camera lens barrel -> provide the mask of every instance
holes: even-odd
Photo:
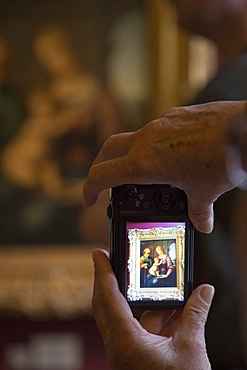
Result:
[[[168,187],[163,187],[158,190],[154,195],[154,201],[157,207],[161,209],[162,210],[168,210],[173,207],[176,201],[176,194],[174,190],[170,187],[166,186]]]

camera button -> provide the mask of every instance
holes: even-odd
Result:
[[[186,202],[182,201],[180,201],[178,205],[178,206],[181,211],[185,211],[187,206]]]
[[[152,204],[150,201],[147,200],[143,202],[142,205],[143,208],[146,209],[146,210],[151,208]]]

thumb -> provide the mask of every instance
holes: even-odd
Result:
[[[191,369],[211,369],[210,363],[207,354],[205,339],[205,326],[214,293],[214,287],[205,284],[198,287],[193,291],[186,304],[182,312],[175,339],[177,347],[186,348],[187,357],[190,359]]]
[[[201,232],[206,233],[210,233],[213,229],[214,216],[213,207],[213,203],[198,202],[193,200],[188,197],[188,215],[195,228],[196,229]]]
[[[204,284],[197,287],[192,293],[187,302],[185,306],[182,314],[181,327],[180,329],[186,334],[190,333],[194,338],[199,340],[204,339],[204,329],[213,298],[215,290],[213,286]]]

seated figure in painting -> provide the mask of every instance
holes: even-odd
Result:
[[[143,250],[143,254],[140,258],[140,287],[145,287],[146,285],[146,278],[149,270],[152,266],[154,261],[152,257],[150,256],[151,252],[151,250],[150,248],[146,248]]]
[[[74,41],[65,28],[50,26],[41,31],[34,40],[33,50],[41,66],[48,76],[49,80],[48,89],[57,108],[57,115],[62,125],[67,125],[66,129],[63,134],[58,137],[55,147],[62,177],[66,179],[67,185],[71,182],[71,192],[67,189],[67,194],[71,194],[72,202],[77,198],[77,204],[81,206],[81,182],[86,176],[91,164],[105,140],[110,136],[122,130],[122,124],[117,106],[111,94],[105,89],[94,75],[86,68],[84,63],[79,56],[74,45]],[[96,206],[90,209],[80,206],[77,223],[82,240],[96,242],[108,241],[108,219],[104,216],[105,212],[101,209],[105,209],[108,203],[108,192],[104,193]],[[95,233],[95,223],[101,226],[100,232]],[[76,191],[80,188],[80,192]]]
[[[2,218],[6,224],[1,234],[5,243],[40,243],[64,241],[80,241],[76,236],[76,232],[71,232],[71,227],[66,225],[67,220],[71,215],[69,208],[73,205],[70,193],[68,195],[66,181],[62,176],[60,167],[56,157],[54,149],[56,141],[67,129],[66,125],[62,125],[56,114],[56,107],[50,93],[45,89],[38,89],[29,94],[26,102],[28,114],[21,127],[14,137],[9,142],[2,151],[1,162],[2,181],[1,185],[5,184],[4,200],[1,201]],[[81,193],[81,183],[77,192],[79,197]],[[13,210],[18,209],[18,214]]]
[[[31,243],[62,243],[93,242],[108,243],[108,220],[105,214],[109,196],[107,191],[102,195],[98,204],[90,209],[83,206],[81,199],[82,186],[90,166],[103,142],[111,135],[120,131],[121,122],[116,104],[111,96],[101,85],[97,79],[85,69],[73,47],[73,42],[65,30],[57,27],[50,27],[41,32],[34,41],[34,51],[42,67],[49,76],[51,81],[44,88],[36,90],[27,98],[28,114],[16,136],[9,141],[1,158],[5,189],[2,207],[5,223],[2,238],[6,244]],[[99,225],[97,234],[95,230],[95,224]],[[17,215],[14,211],[15,207],[19,211]],[[12,229],[16,230],[13,236]],[[20,220],[19,214],[23,215]]]
[[[157,271],[158,275],[154,276],[149,273],[147,276],[147,287],[175,287],[176,285],[176,275],[175,266],[172,261],[172,259],[168,256],[170,255],[165,254],[163,249],[162,246],[158,245],[155,249],[158,256],[159,264]]]

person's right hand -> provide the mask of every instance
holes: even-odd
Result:
[[[135,319],[125,298],[119,290],[118,283],[106,253],[101,250],[94,250],[93,255],[95,270],[95,278],[93,300],[93,312],[99,329],[101,333],[110,363],[113,370],[148,370],[152,369],[159,370],[177,369],[182,370],[207,370],[212,369],[207,355],[204,333],[205,325],[214,294],[214,287],[205,284],[198,287],[193,291],[184,308],[177,311],[172,309],[149,310],[144,312],[139,322]]]
[[[151,122],[136,132],[116,135],[109,138],[104,145],[91,168],[83,188],[85,205],[90,206],[96,202],[98,194],[104,189],[124,184],[171,184],[185,191],[188,199],[188,210],[189,216],[196,229],[202,232],[211,232],[213,227],[213,203],[220,195],[234,187],[228,178],[227,172],[225,146],[230,121],[245,114],[246,102],[219,102],[187,107],[174,108],[165,113],[163,117]]]

